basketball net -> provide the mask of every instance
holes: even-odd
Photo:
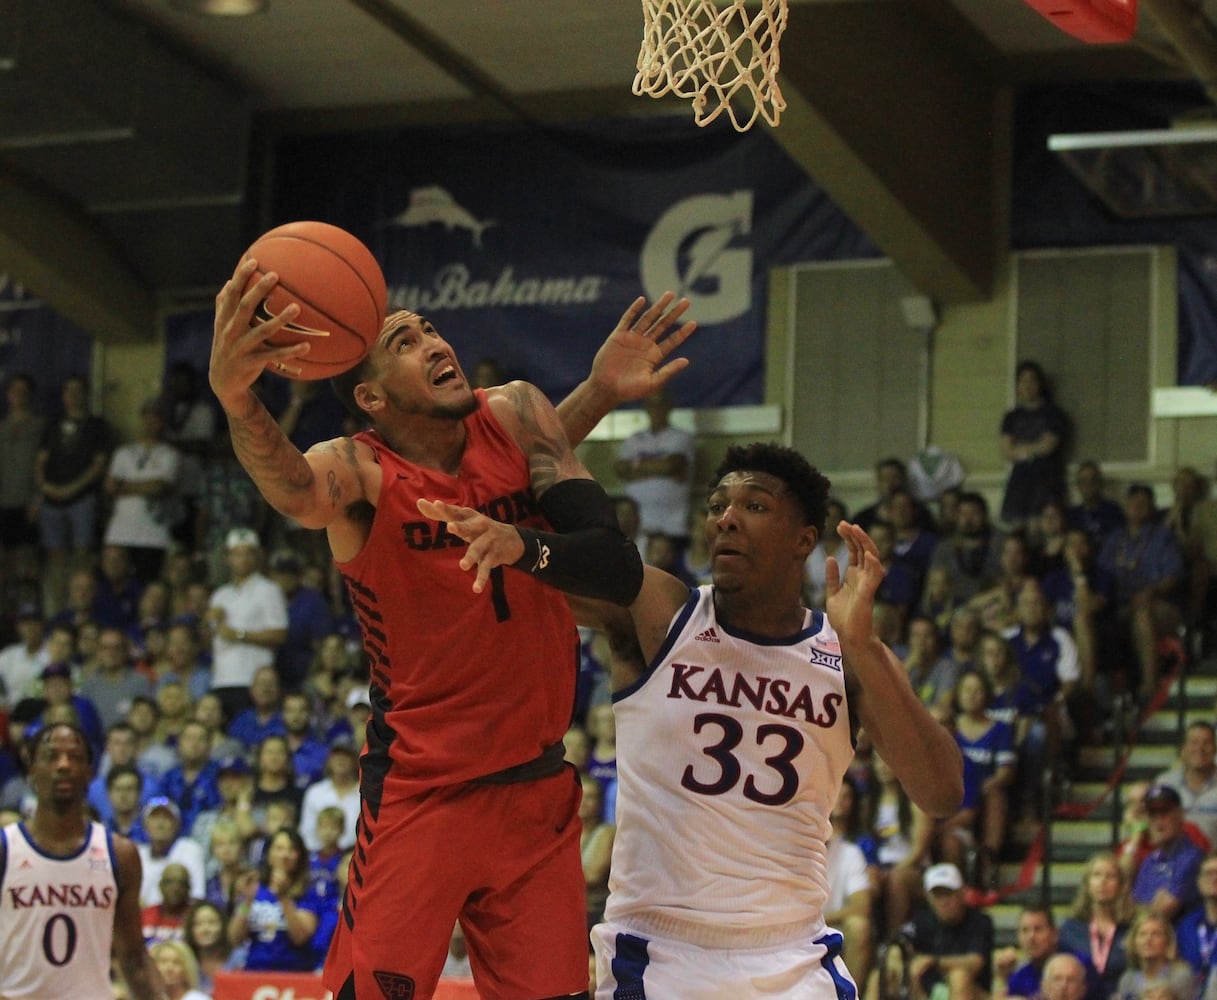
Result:
[[[760,116],[775,127],[786,105],[777,79],[779,67],[779,42],[787,24],[788,0],[758,0],[732,0],[643,0],[644,34],[632,92],[657,98],[670,93],[692,101],[698,126],[706,126],[725,110],[737,131],[747,131]],[[744,91],[751,95],[752,108],[737,109],[732,100]],[[745,3],[751,2],[756,14],[747,11]]]

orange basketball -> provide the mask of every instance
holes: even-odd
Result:
[[[321,380],[348,371],[364,358],[378,335],[385,319],[386,285],[381,268],[367,247],[357,238],[337,226],[315,221],[299,221],[280,226],[260,236],[243,255],[257,259],[259,273],[276,272],[279,281],[268,297],[259,304],[253,319],[258,322],[271,318],[293,301],[301,307],[298,316],[270,339],[270,343],[283,346],[308,341],[310,352],[287,363],[302,370],[300,375],[283,373],[301,380]],[[328,331],[328,337],[308,336],[302,330]]]

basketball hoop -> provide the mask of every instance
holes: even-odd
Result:
[[[788,0],[758,0],[730,0],[643,0],[644,34],[632,92],[657,98],[669,93],[692,100],[697,124],[704,127],[726,110],[736,130],[747,131],[760,116],[775,127],[786,105],[777,79],[779,67],[779,42],[787,24]],[[751,111],[734,107],[733,99],[745,91],[751,95]],[[750,2],[755,13],[750,13],[745,4]]]

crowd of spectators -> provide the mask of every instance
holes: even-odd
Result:
[[[32,806],[12,748],[51,719],[68,718],[94,740],[100,765],[88,799],[100,821],[141,845],[146,938],[173,996],[205,995],[218,969],[317,969],[333,932],[359,810],[358,759],[370,710],[367,670],[348,596],[320,538],[268,510],[241,468],[187,365],[172,369],[162,397],[141,407],[136,437],[116,447],[112,429],[88,412],[84,380],[68,379],[57,421],[34,416],[30,379],[10,379],[0,433],[0,627],[9,630],[0,649],[0,811],[13,820]],[[1211,640],[1217,509],[1195,469],[1179,469],[1171,505],[1158,509],[1152,487],[1137,482],[1115,492],[1094,460],[1076,464],[1069,497],[1061,451],[1068,427],[1038,366],[1019,367],[1019,406],[1002,424],[1002,448],[1013,467],[998,519],[960,476],[912,476],[905,461],[888,456],[875,464],[875,498],[855,515],[833,498],[826,532],[805,566],[808,605],[823,607],[826,558],[842,555],[836,522],[854,519],[872,535],[888,572],[876,602],[876,626],[906,665],[910,683],[940,722],[954,732],[965,757],[966,797],[958,814],[935,822],[914,809],[863,733],[833,818],[828,914],[846,937],[845,956],[861,988],[878,997],[900,988],[920,998],[1057,995],[1066,1000],[1142,997],[1162,986],[1177,1000],[1199,999],[1217,939],[1217,741],[1208,722],[1189,726],[1177,765],[1149,784],[1124,788],[1127,815],[1121,843],[1091,859],[1069,919],[1057,930],[1051,908],[1029,907],[1019,921],[1019,950],[995,954],[985,903],[999,887],[999,864],[1016,829],[1045,820],[1042,777],[1121,725],[1120,706],[1145,707],[1188,650],[1182,627]],[[646,557],[695,585],[710,581],[699,507],[691,486],[696,441],[669,423],[671,402],[661,395],[647,401],[648,428],[625,443],[615,469],[624,484],[617,515]],[[601,635],[582,632],[579,700],[564,744],[583,781],[583,855],[590,927],[604,911],[614,831],[616,775],[614,722],[606,678],[611,651]],[[282,401],[280,423],[294,440],[327,426],[325,404],[302,382]],[[448,971],[468,972],[457,926]],[[1059,951],[1079,956],[1082,994],[1072,965],[1051,962]],[[57,452],[75,449],[67,482]]]

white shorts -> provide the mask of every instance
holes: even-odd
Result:
[[[839,932],[826,930],[817,939],[749,949],[706,948],[674,940],[639,936],[613,924],[598,924],[591,933],[596,956],[597,985],[594,1000],[758,1000],[857,1000],[857,988],[841,957],[842,938]]]

